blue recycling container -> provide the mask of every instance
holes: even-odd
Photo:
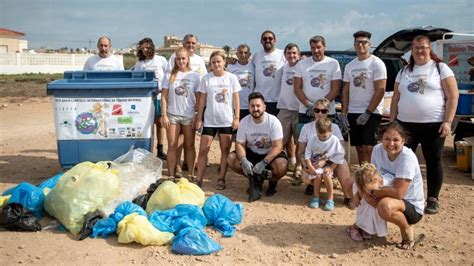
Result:
[[[66,71],[64,75],[64,79],[51,82],[47,84],[47,95],[53,95],[53,103],[59,162],[63,168],[70,168],[76,164],[85,161],[90,161],[94,162],[112,160],[128,151],[130,147],[141,148],[151,151],[152,147],[154,118],[155,110],[153,100],[153,93],[158,87],[158,83],[154,78],[154,71]]]
[[[473,115],[474,113],[474,85],[470,84],[458,84],[459,94],[458,105],[456,110],[456,114],[459,115]]]

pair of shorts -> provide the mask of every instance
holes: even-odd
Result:
[[[234,132],[233,131],[232,127],[203,127],[203,129],[201,135],[206,135],[214,137],[217,135],[215,134],[226,134],[230,135]]]
[[[368,121],[365,125],[357,125],[356,119],[362,114],[350,113],[347,116],[350,125],[350,129],[349,133],[350,137],[350,146],[360,146],[364,145],[375,146],[377,143],[377,135],[378,129],[380,125],[382,117],[380,114],[371,114]]]
[[[279,112],[279,109],[277,107],[277,102],[265,102],[266,108],[266,112],[275,116],[277,116]]]
[[[239,116],[239,121],[240,121],[245,117],[250,114],[250,111],[247,109],[240,109]]]
[[[176,115],[169,113],[167,113],[170,124],[175,125],[189,126],[192,125],[193,121],[193,119],[192,117],[188,117]]]
[[[289,142],[292,135],[296,143],[298,137],[297,133],[298,115],[298,111],[293,111],[285,109],[281,109],[277,116],[282,126],[283,130],[283,146],[286,146]]]
[[[407,220],[408,224],[412,225],[418,223],[421,219],[423,216],[423,215],[418,213],[415,208],[414,205],[404,199],[403,200],[403,201],[405,205],[405,210],[403,213],[405,217]]]
[[[256,153],[251,150],[247,148],[246,149],[246,158],[254,165],[261,161],[265,158],[267,154],[260,154]],[[271,165],[271,164],[275,159],[279,158],[283,158],[287,160],[288,162],[288,158],[285,152],[283,151],[275,157],[266,167],[267,170],[272,170]],[[235,151],[232,152],[235,153]]]
[[[160,117],[162,116],[161,109],[161,99],[155,99],[155,117]]]

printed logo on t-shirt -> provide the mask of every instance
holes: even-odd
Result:
[[[288,71],[285,73],[286,77],[286,81],[285,82],[286,84],[291,86],[294,83],[293,78],[296,71],[292,70],[294,71]]]
[[[253,140],[255,146],[260,149],[267,149],[271,148],[272,144],[269,138],[267,137],[258,137]]]
[[[315,168],[319,168],[324,167],[328,159],[327,152],[326,150],[321,153],[316,153],[311,156],[310,160],[312,164]]]
[[[384,180],[393,180],[395,177],[395,173],[390,172],[389,170],[382,167],[381,166],[380,173]]]
[[[356,69],[352,71],[353,84],[356,88],[357,87],[364,89],[366,88],[366,80],[368,77],[366,70],[367,69],[362,69],[362,72],[361,69]],[[355,75],[354,72],[358,72],[358,75]]]
[[[248,87],[250,83],[250,77],[249,73],[244,73],[244,75],[239,75],[239,83],[241,87]]]
[[[414,82],[409,83],[407,87],[408,91],[410,92],[424,94],[425,84],[425,80],[422,78],[418,78],[418,80]]]
[[[322,73],[320,73],[320,74],[313,78],[312,78],[310,82],[312,87],[318,87],[322,89],[323,89],[323,86],[326,79],[326,74]]]
[[[187,97],[189,92],[189,84],[190,83],[181,81],[179,86],[175,87],[175,94],[178,96],[182,96]]]
[[[221,103],[229,104],[228,103],[228,90],[227,88],[223,88],[220,92],[215,94],[215,98],[216,102]]]
[[[265,66],[264,65],[263,71],[263,75],[266,77],[270,77],[275,78],[276,68],[276,64],[273,62],[272,62]],[[268,63],[267,61],[263,61],[262,64]]]

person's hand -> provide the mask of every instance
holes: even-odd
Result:
[[[357,125],[365,125],[367,123],[369,119],[371,114],[367,112],[365,112],[361,114],[356,120]]]
[[[304,167],[305,171],[309,173],[311,175],[315,176],[317,175],[316,170],[312,165],[308,165],[305,168]]]
[[[237,117],[233,118],[232,127],[233,130],[237,130],[239,125],[239,119],[240,118]]]
[[[306,105],[307,111],[306,110],[306,115],[309,117],[314,117],[314,113],[313,109],[314,103],[309,101],[308,102]]]
[[[375,208],[377,207],[378,201],[376,198],[369,194],[367,194],[366,193],[365,198],[368,204],[374,207]]]
[[[333,175],[333,170],[332,168],[328,166],[329,167],[324,167],[323,172],[323,177],[332,177]]]
[[[199,130],[200,126],[201,128],[202,123],[201,119],[197,119],[197,117],[196,115],[193,125],[194,130]]]
[[[355,207],[358,207],[360,205],[361,199],[359,193],[357,193],[353,196],[352,201]]]
[[[440,133],[440,137],[447,137],[451,132],[451,123],[449,122],[443,122],[440,127],[438,132]]]
[[[170,125],[170,123],[169,119],[167,115],[162,115],[161,119],[159,120],[161,120],[161,124],[164,128],[168,129]]]
[[[344,132],[348,132],[350,128],[350,125],[347,116],[347,114],[339,114],[338,113],[337,118],[339,121],[339,125],[340,125],[342,130],[341,130],[344,134]]]
[[[242,168],[243,171],[245,175],[250,176],[252,175],[253,164],[249,161],[248,160],[246,157],[242,157],[240,160],[240,161]]]
[[[256,174],[262,174],[262,173],[268,164],[265,160],[266,159],[262,160],[256,164],[253,168],[253,173]]]

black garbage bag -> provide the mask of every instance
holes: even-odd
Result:
[[[88,237],[92,232],[93,228],[97,221],[103,218],[104,218],[104,214],[101,211],[97,210],[93,212],[88,212],[84,217],[84,221],[81,229],[79,235],[79,239],[77,240],[82,240]]]
[[[33,213],[18,203],[11,203],[3,206],[1,210],[0,217],[0,226],[1,226],[9,230],[16,231],[30,231],[32,232],[37,231],[41,231],[42,228],[38,220]]]
[[[138,205],[142,207],[144,209],[146,209],[147,203],[149,199],[151,196],[155,191],[165,180],[161,179],[159,179],[154,183],[150,184],[150,185],[147,189],[147,193],[138,196],[132,200],[133,203]]]

